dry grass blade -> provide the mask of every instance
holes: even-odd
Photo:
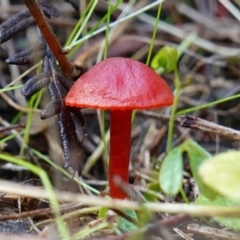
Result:
[[[129,209],[136,210],[140,210],[143,206],[150,211],[156,212],[158,211],[162,212],[177,213],[183,213],[191,215],[202,216],[229,216],[238,218],[240,215],[240,209],[235,207],[224,207],[202,206],[197,206],[185,204],[159,203],[150,203],[140,204],[136,202],[116,200],[112,200],[104,198],[97,197],[77,194],[66,192],[55,192],[58,200],[62,202],[80,202],[87,205],[94,206],[101,206],[110,208]],[[41,189],[36,190],[36,187],[25,186],[21,185],[19,188],[19,184],[15,184],[9,181],[0,180],[0,192],[9,192],[17,194],[21,196],[26,196],[36,198],[44,199],[48,199],[49,197],[46,191]]]

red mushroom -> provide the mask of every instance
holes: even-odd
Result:
[[[139,109],[145,109],[158,108],[171,105],[173,101],[173,95],[169,87],[164,80],[155,73],[151,68],[140,62],[127,58],[116,57],[104,60],[94,66],[79,78],[70,90],[65,99],[65,105],[82,108],[86,107],[104,110],[110,110],[110,152],[109,175],[110,197],[122,199],[126,198],[126,194],[114,184],[113,178],[117,175],[121,177],[124,181],[128,182],[128,174],[131,140],[130,136],[131,132],[131,122],[132,110]]]

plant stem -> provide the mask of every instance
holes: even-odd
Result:
[[[157,28],[160,17],[162,7],[162,3],[160,3],[158,9],[156,20],[155,26],[154,27],[153,34],[151,40],[151,42],[148,53],[146,64],[147,65],[149,66],[151,57],[152,56],[153,46],[154,48],[154,43],[156,36],[156,35],[158,28]]]
[[[74,67],[68,59],[64,54],[62,50],[62,48],[59,42],[54,34],[51,29],[46,19],[38,5],[36,1],[34,0],[24,0],[26,5],[31,13],[36,23],[36,24],[40,30],[46,41],[51,50],[59,63],[62,69],[65,74],[70,75],[74,72]]]
[[[181,94],[181,89],[177,88],[175,94],[173,105],[171,111],[171,113],[169,121],[168,135],[167,144],[167,149],[168,153],[172,148],[173,134],[173,133],[175,117],[175,115],[177,108],[177,104],[179,100],[179,98]]]
[[[126,110],[124,111],[120,110],[111,110],[110,141],[110,153],[109,172],[109,176],[110,196],[113,198],[125,199],[127,197],[125,192],[122,191],[119,187],[115,185],[114,181],[114,177],[118,175],[124,181],[128,183],[128,176],[129,162],[131,143],[131,122],[132,110]]]
[[[172,148],[173,135],[174,125],[177,108],[178,103],[181,93],[181,87],[182,89],[181,83],[180,81],[177,67],[175,67],[174,72],[174,81],[176,88],[173,105],[171,110],[171,114],[170,116],[168,132],[167,147],[167,152],[169,152]],[[182,187],[182,185],[179,190],[183,198],[185,203],[189,203],[189,201]]]
[[[200,105],[201,106],[196,106],[182,110],[176,113],[176,116],[180,116],[180,115],[195,111],[210,107],[224,102],[230,101],[235,99],[240,98],[240,94],[236,94],[236,95],[229,96],[224,98],[222,98],[218,100],[204,104]]]

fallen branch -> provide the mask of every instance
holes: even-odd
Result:
[[[196,129],[206,132],[217,134],[218,134],[225,137],[230,138],[234,140],[240,141],[240,131],[220,125],[216,124],[217,123],[207,121],[200,118],[188,115],[183,115],[178,118],[178,120],[179,122],[182,127]]]

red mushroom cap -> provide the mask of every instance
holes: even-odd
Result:
[[[79,107],[95,108],[104,110],[108,109],[112,110],[143,109],[155,108],[172,105],[173,99],[173,94],[166,82],[149,67],[142,63],[129,58],[115,57],[117,58],[109,58],[100,62],[94,66],[87,72],[78,79],[70,90],[65,99],[66,105]]]

